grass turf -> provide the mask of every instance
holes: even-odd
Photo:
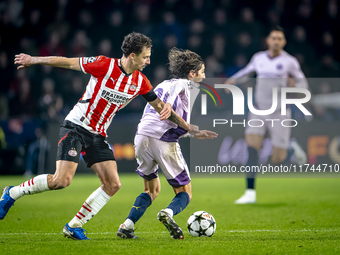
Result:
[[[100,184],[95,175],[76,175],[71,185],[67,189],[25,197],[16,202],[4,220],[0,222],[0,254],[158,254],[333,254],[340,253],[340,190],[339,179],[258,179],[257,185],[258,203],[253,205],[234,205],[233,201],[244,192],[244,179],[231,179],[193,178],[193,200],[183,212],[174,218],[184,231],[184,240],[174,240],[156,218],[157,211],[166,207],[174,196],[172,189],[161,175],[162,190],[159,196],[148,209],[142,219],[136,224],[138,240],[124,240],[116,237],[117,228],[125,219],[135,199],[143,190],[143,183],[141,178],[135,175],[121,175],[122,188],[97,215],[84,227],[88,232],[89,241],[75,241],[63,237],[62,228],[75,214],[85,200]],[[199,210],[206,210],[215,217],[217,224],[217,232],[211,237],[191,237],[186,230],[186,221],[191,214]],[[1,176],[0,187],[19,184],[25,180],[21,177],[7,177]]]

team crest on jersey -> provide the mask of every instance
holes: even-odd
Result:
[[[137,86],[133,84],[128,88],[132,91],[135,91],[137,88]]]
[[[68,154],[73,157],[77,156],[77,151],[73,149],[72,149],[70,150],[69,150]]]
[[[280,70],[284,67],[283,66],[280,62],[279,65],[278,63],[276,67],[279,71]]]

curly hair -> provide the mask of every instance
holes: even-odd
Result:
[[[151,48],[152,46],[152,40],[148,37],[143,34],[134,32],[132,32],[124,37],[124,39],[121,48],[125,57],[129,56],[132,53],[136,53],[134,54],[138,55],[143,51],[144,47],[147,48]]]
[[[202,68],[202,66],[204,63],[201,57],[196,53],[189,50],[183,50],[176,48],[172,48],[169,52],[168,56],[169,62],[169,68],[170,74],[172,78],[182,78],[187,79],[190,72],[192,69],[197,75],[198,71]]]

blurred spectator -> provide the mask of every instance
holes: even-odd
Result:
[[[65,50],[63,46],[60,41],[60,34],[56,31],[54,31],[50,34],[48,42],[40,48],[39,56],[64,56],[65,54]]]
[[[206,78],[215,78],[224,76],[223,70],[223,66],[214,56],[210,56],[205,59],[205,70]]]
[[[177,43],[181,48],[183,45],[183,39],[181,27],[177,22],[175,17],[174,13],[170,12],[165,12],[163,15],[163,21],[160,25],[159,27],[158,40],[160,41],[164,41],[167,36],[170,35],[174,35],[177,39]]]
[[[169,78],[168,71],[165,65],[157,65],[154,72],[154,76],[151,85],[152,83],[154,87],[156,86],[165,80]]]
[[[135,12],[135,23],[133,29],[134,31],[142,33],[148,36],[152,37],[154,31],[154,27],[153,26],[150,22],[150,6],[145,4],[137,4],[139,5],[135,5],[134,14]]]
[[[22,11],[24,7],[23,1],[19,0],[11,0],[7,1],[7,9],[6,11],[8,12],[9,20],[14,26],[18,28],[22,26],[24,24],[24,20],[22,15]]]
[[[247,59],[245,55],[241,53],[240,53],[236,55],[233,62],[233,65],[227,67],[225,72],[228,78],[229,77],[231,76],[243,68],[247,65]]]
[[[328,54],[327,54],[323,56],[321,61],[321,65],[318,69],[318,76],[321,77],[340,77],[340,74],[339,63],[335,61],[332,55]]]
[[[8,118],[9,114],[9,108],[8,101],[5,95],[0,94],[0,121],[2,120],[6,120]]]
[[[67,112],[72,109],[72,108],[76,103],[77,101],[81,99],[84,93],[85,89],[84,84],[82,80],[81,76],[77,75],[75,76],[73,76],[71,84],[71,86],[67,86],[65,93],[64,92],[65,96],[63,97],[65,100],[64,102],[65,106],[63,107],[66,107],[65,112]]]
[[[195,19],[189,24],[189,28],[188,35],[189,36],[188,47],[189,49],[195,51],[194,49],[196,48],[197,52],[198,53],[203,57],[207,55],[207,54],[211,54],[211,50],[209,48],[208,50],[202,45],[211,45],[211,38],[214,36],[208,32],[206,32],[206,27],[204,23],[201,19]],[[190,48],[189,45],[195,46],[193,47],[195,48]],[[194,41],[197,39],[199,41]]]
[[[26,170],[24,174],[26,176],[37,175],[45,173],[45,172],[47,168],[47,162],[48,154],[50,147],[50,145],[48,141],[46,136],[45,131],[43,128],[37,127],[35,131],[36,140],[35,140],[29,144],[27,151],[26,168]]]
[[[191,35],[188,39],[187,43],[187,47],[192,51],[197,52],[202,52],[202,40],[200,36],[198,35]]]
[[[82,30],[80,30],[75,33],[71,48],[71,55],[75,57],[81,57],[85,56],[90,55],[89,50],[91,43],[90,39],[88,38],[86,32]]]
[[[328,31],[324,31],[321,38],[321,43],[318,48],[319,54],[330,54],[334,56],[336,54],[336,50],[334,46],[334,38],[332,34]]]
[[[34,9],[30,11],[29,16],[29,17],[24,24],[21,30],[22,30],[22,36],[24,36],[30,38],[34,40],[39,40],[37,41],[43,40],[45,35],[45,31],[42,31],[44,27],[41,20],[41,11],[38,9]]]
[[[31,39],[31,37],[22,37],[20,41],[20,46],[22,50],[22,52],[27,52],[27,53],[32,55],[36,55],[38,54],[38,50],[35,44],[35,40]]]
[[[112,45],[112,49],[113,53],[112,57],[118,57],[121,55],[121,51],[120,47],[124,37],[126,35],[126,31],[130,31],[130,29],[129,24],[123,23],[124,19],[123,12],[117,10],[113,12],[112,12],[109,17],[109,30],[107,30],[103,31],[103,35],[100,36],[103,38],[109,36]]]
[[[302,54],[306,62],[309,62],[314,61],[315,57],[315,52],[313,48],[307,44],[307,37],[306,30],[301,26],[296,26],[293,31],[293,35],[291,39],[287,40],[287,44],[286,48],[289,53],[293,55],[300,54]]]
[[[61,122],[64,117],[62,110],[63,110],[63,98],[59,95],[55,94],[54,90],[55,86],[54,81],[46,77],[43,81],[42,88],[43,88],[42,95],[39,100],[39,111],[41,119],[47,121],[54,121]]]
[[[29,118],[35,117],[35,101],[33,97],[30,92],[31,92],[31,87],[29,79],[25,78],[20,80],[18,85],[17,90],[14,91],[14,95],[10,98],[9,104],[10,116],[16,117]]]
[[[47,27],[47,31],[48,33],[52,33],[54,31],[58,33],[60,37],[60,41],[64,44],[67,40],[69,35],[70,29],[70,25],[65,19],[65,11],[61,9],[59,9],[56,14],[56,17],[54,22]]]
[[[269,26],[267,27],[274,27],[280,25],[281,21],[281,18],[278,11],[274,10],[269,10],[267,14],[267,18],[269,22]]]
[[[241,52],[244,54],[250,59],[250,58],[258,49],[255,42],[253,42],[253,38],[251,36],[248,32],[243,32],[236,35],[234,43],[237,45],[238,45],[238,49],[234,54]]]
[[[204,22],[200,19],[196,19],[192,21],[190,25],[190,29],[189,30],[190,34],[201,34],[205,32],[205,26]]]
[[[176,35],[170,34],[164,38],[164,47],[167,51],[174,47],[178,47],[178,37],[177,39]]]
[[[112,57],[112,48],[111,41],[107,39],[103,39],[99,44],[98,49],[98,54],[95,55],[103,55],[108,57]]]
[[[13,79],[11,71],[11,66],[9,65],[9,61],[7,52],[5,51],[0,51],[0,74],[1,80],[0,93],[6,94],[9,88],[9,85]]]
[[[212,40],[213,52],[213,54],[218,60],[223,61],[225,58],[225,52],[226,44],[225,39],[222,35],[218,35],[218,34],[214,36]]]
[[[247,33],[251,36],[253,41],[259,41],[260,37],[263,33],[263,29],[260,23],[255,20],[254,13],[252,9],[250,8],[243,8],[240,13],[240,17],[238,23],[237,21],[234,27],[235,31],[236,32]]]

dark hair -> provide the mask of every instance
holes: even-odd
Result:
[[[134,32],[132,32],[124,37],[124,39],[121,48],[125,57],[129,56],[132,53],[136,53],[134,54],[138,55],[143,51],[144,47],[147,48],[151,48],[152,46],[152,40],[148,37],[143,34]]]
[[[273,27],[269,30],[268,34],[269,36],[271,32],[275,31],[279,31],[283,33],[284,35],[285,33],[284,29],[280,26],[279,27],[278,25]]]
[[[201,68],[204,63],[201,57],[196,53],[189,50],[181,50],[176,48],[172,48],[169,52],[168,56],[169,62],[169,68],[170,74],[172,78],[183,78],[187,79],[190,72],[192,69],[196,74]]]

